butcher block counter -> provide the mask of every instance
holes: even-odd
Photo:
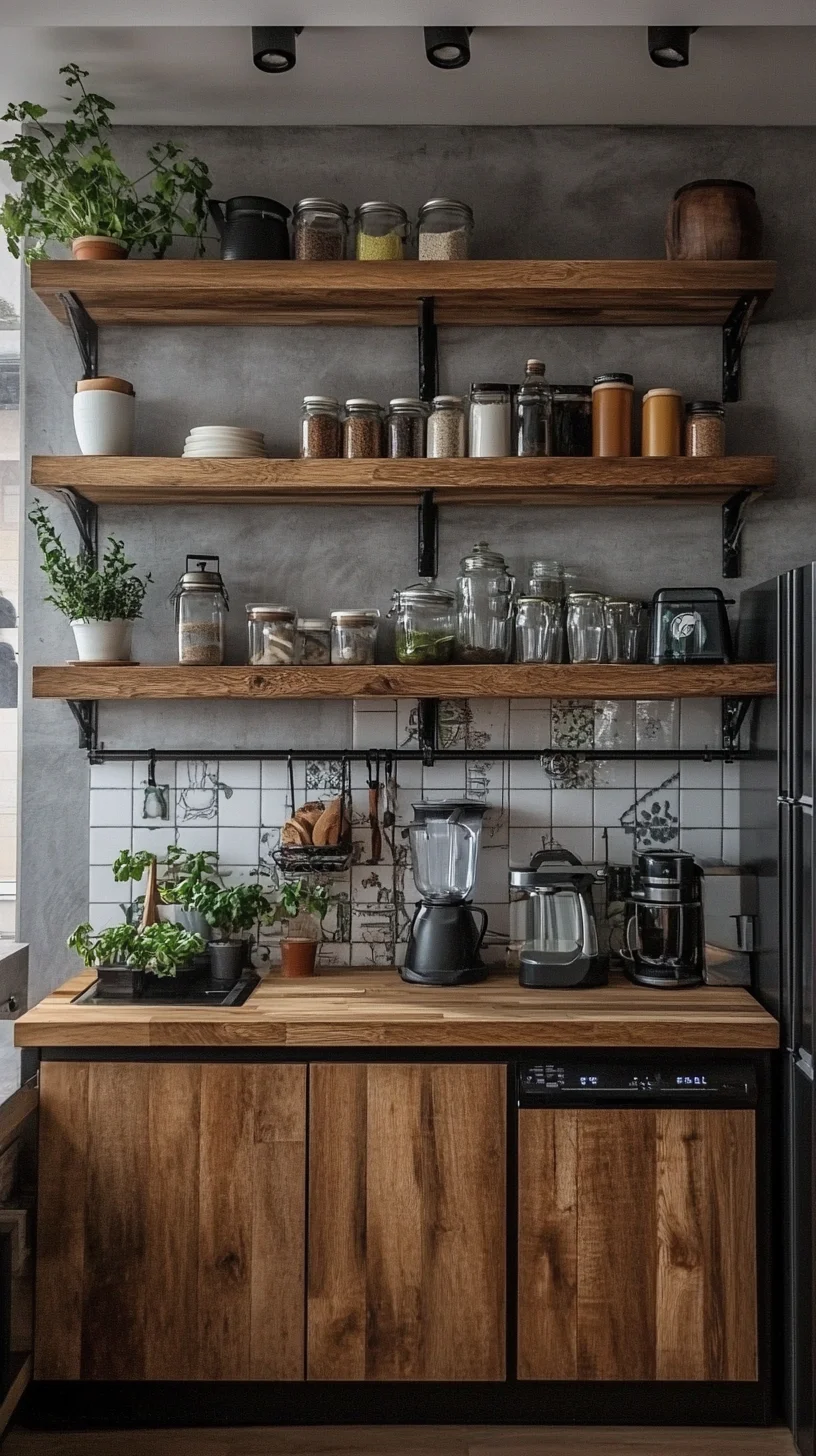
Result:
[[[622,978],[603,988],[583,991],[522,989],[510,974],[494,974],[481,984],[452,988],[421,987],[404,983],[393,968],[354,968],[327,972],[306,980],[285,980],[274,974],[265,978],[242,1006],[229,1008],[143,1005],[93,1006],[73,1002],[95,979],[90,971],[74,977],[15,1022],[15,1045],[27,1047],[372,1047],[517,1047],[700,1048],[765,1051],[778,1047],[778,1024],[745,989],[710,987],[666,993],[637,987]]]

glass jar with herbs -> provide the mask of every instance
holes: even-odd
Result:
[[[427,406],[417,398],[401,397],[391,400],[386,427],[388,457],[393,459],[406,458],[423,458],[425,454],[425,430],[427,414]]]
[[[513,609],[515,582],[502,555],[491,550],[486,542],[482,541],[475,544],[472,552],[461,561],[457,587],[457,623],[454,653],[457,662],[499,664],[510,660],[513,642]]]
[[[316,395],[309,395],[304,397],[301,413],[300,428],[300,458],[338,458],[341,452],[342,433],[339,404],[336,398]]]
[[[467,204],[450,199],[430,199],[420,208],[418,218],[418,256],[420,260],[443,261],[467,259],[469,255],[469,246],[473,228],[473,211]]]
[[[378,628],[381,613],[376,609],[352,609],[348,610],[336,610],[331,613],[331,665],[366,666],[375,663]]]
[[[292,666],[296,659],[296,611],[292,608],[276,604],[262,603],[251,603],[246,606],[248,638],[248,663],[253,666]]]
[[[192,554],[187,556],[185,569],[171,595],[175,608],[179,664],[194,666],[217,666],[223,664],[225,652],[225,616],[228,609],[228,595],[221,576],[219,558]],[[195,570],[190,568],[191,561],[195,563]]]
[[[520,457],[538,457],[552,455],[552,391],[545,379],[545,365],[541,360],[531,359],[527,361],[526,375],[516,394],[515,421],[515,454]]]
[[[466,453],[466,433],[464,403],[461,397],[455,396],[439,395],[433,399],[431,412],[427,420],[426,439],[426,452],[428,458],[463,458]]]
[[[299,261],[335,261],[345,259],[346,252],[349,217],[348,209],[341,203],[330,199],[316,198],[304,198],[293,209],[293,235],[295,259]]]
[[[395,647],[397,661],[406,664],[438,664],[450,661],[453,653],[456,619],[456,599],[452,593],[428,583],[420,582],[402,591],[394,591],[391,615],[396,618]]]
[[[355,253],[358,261],[387,261],[402,260],[405,254],[405,245],[409,232],[408,216],[404,209],[395,204],[379,201],[362,203],[355,211]]]
[[[375,401],[359,398],[346,400],[343,428],[343,456],[348,459],[381,457],[383,453],[383,411]]]

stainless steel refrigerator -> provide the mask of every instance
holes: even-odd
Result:
[[[781,1235],[776,1285],[783,1292],[780,1342],[788,1420],[802,1456],[814,1456],[814,1275],[816,1271],[814,1220],[815,1151],[814,1146],[814,914],[816,883],[814,872],[813,766],[814,762],[814,605],[816,601],[816,566],[814,562],[741,595],[738,657],[746,660],[778,662],[778,695],[758,704],[751,727],[751,745],[757,756],[740,764],[741,861],[757,872],[759,906],[755,971],[757,995],[780,1022],[782,1054],[777,1087],[777,1124],[783,1128],[775,1174]]]

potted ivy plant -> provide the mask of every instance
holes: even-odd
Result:
[[[213,937],[208,946],[211,962],[212,981],[230,987],[240,977],[246,954],[246,946],[242,933],[270,915],[273,907],[258,883],[237,885],[224,889],[210,881],[201,881],[189,894],[190,908],[199,911],[212,928]]]
[[[130,999],[147,991],[164,991],[170,996],[186,989],[195,972],[192,959],[204,950],[204,941],[175,924],[159,923],[144,925],[120,924],[95,933],[89,923],[82,923],[69,937],[67,945],[81,956],[86,967],[95,967],[100,984],[107,994]]]
[[[142,605],[151,576],[148,572],[143,579],[132,573],[133,563],[126,559],[124,543],[110,536],[101,564],[97,564],[87,551],[71,558],[44,507],[40,503],[28,515],[35,528],[42,557],[41,566],[51,589],[45,600],[68,618],[74,633],[78,657],[81,662],[109,663],[130,661],[133,623],[142,614]]]
[[[57,133],[44,124],[48,109],[29,101],[10,104],[2,120],[19,123],[22,129],[0,148],[0,159],[8,164],[19,193],[7,195],[0,210],[0,221],[13,257],[19,257],[24,239],[27,260],[44,256],[48,241],[69,245],[76,259],[124,259],[131,249],[150,249],[161,258],[176,235],[193,239],[196,257],[203,253],[211,181],[206,163],[196,157],[185,158],[183,147],[170,140],[157,143],[147,150],[147,168],[133,181],[116,161],[111,145],[113,103],[85,87],[88,72],[73,63],[61,68],[73,113]]]
[[[281,884],[271,923],[286,922],[286,933],[281,939],[281,967],[283,976],[293,978],[314,975],[318,943],[330,900],[327,887],[303,879]]]

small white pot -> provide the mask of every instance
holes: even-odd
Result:
[[[86,455],[132,455],[133,443],[135,412],[135,396],[114,390],[94,389],[75,392],[73,405],[74,427],[81,452]]]
[[[105,662],[128,661],[131,657],[133,620],[114,619],[109,621],[72,621],[71,625],[75,636],[78,658],[81,662]]]

